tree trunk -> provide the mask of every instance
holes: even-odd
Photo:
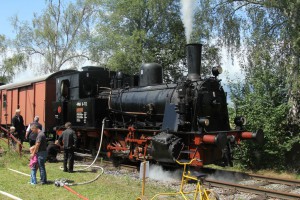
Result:
[[[299,78],[300,60],[300,56],[295,54],[294,58],[293,67],[291,68],[290,75],[290,82],[291,82],[289,90],[289,98],[288,96],[289,104],[291,105],[288,116],[289,128],[292,133],[296,133],[299,132],[300,118],[300,93],[299,89],[300,89],[299,85],[300,81]]]

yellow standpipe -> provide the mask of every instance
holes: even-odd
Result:
[[[147,200],[147,197],[145,195],[145,191],[146,177],[146,165],[147,161],[144,161],[143,164],[143,168],[142,183],[142,196],[137,198],[137,200]]]

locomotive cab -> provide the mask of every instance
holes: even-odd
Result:
[[[53,108],[55,112],[55,116],[57,123],[56,133],[59,135],[64,129],[63,125],[67,122],[71,122],[73,127],[77,133],[82,144],[77,144],[82,148],[94,151],[96,144],[100,135],[100,129],[103,118],[107,115],[108,103],[108,97],[110,89],[110,77],[115,74],[101,67],[94,67],[88,66],[81,68],[84,70],[61,76],[56,78],[56,102],[53,103]]]

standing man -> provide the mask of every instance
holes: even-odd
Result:
[[[36,124],[39,129],[43,131],[42,126],[39,122],[39,116],[35,116],[33,122],[29,124],[27,130],[26,128],[26,133],[25,138],[27,139],[28,137],[29,141],[30,147],[34,146],[36,141],[37,134],[32,133],[31,128],[32,125],[35,124]]]
[[[47,142],[45,134],[39,128],[36,124],[34,124],[31,126],[32,134],[37,134],[35,147],[31,154],[31,158],[37,153],[39,169],[40,173],[41,180],[41,184],[47,184],[47,176],[46,171],[45,164],[47,157],[47,152],[46,150],[47,146]]]
[[[59,139],[60,144],[64,143],[63,144],[64,152],[64,170],[62,171],[71,173],[73,172],[74,160],[74,150],[77,139],[77,137],[74,130],[72,130],[71,126],[72,126],[70,122],[67,122],[65,125],[66,130],[62,132],[61,136],[60,134],[58,141]],[[67,163],[69,160],[69,168],[67,167]]]
[[[15,111],[15,115],[12,119],[12,126],[14,126],[16,131],[18,134],[19,138],[21,142],[21,144],[23,144],[24,138],[25,133],[24,135],[25,128],[23,118],[20,114],[20,109],[18,109]]]

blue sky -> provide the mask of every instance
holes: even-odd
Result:
[[[36,13],[40,13],[46,6],[45,0],[8,0],[2,2],[0,8],[0,34],[2,34],[6,36],[11,39],[12,39],[15,34],[13,30],[13,28],[10,22],[10,18],[15,15],[18,15],[19,19],[22,20],[27,20],[31,21],[34,12]]]
[[[0,33],[13,40],[15,33],[12,26],[10,22],[10,18],[15,15],[18,15],[19,19],[23,21],[28,21],[30,22],[33,17],[33,14],[36,13],[40,14],[44,10],[46,6],[46,0],[7,0],[3,1],[0,7]],[[223,53],[222,51],[223,57],[223,69],[229,73],[232,77],[240,76],[241,72],[239,67],[237,67],[238,65],[237,59],[235,59],[235,62],[232,66],[231,60],[227,58],[225,50]],[[28,74],[32,74],[29,69],[29,73],[20,73],[28,80]],[[19,74],[15,77],[14,81],[18,80],[23,79]],[[75,1],[76,0],[63,0],[64,3]],[[225,79],[225,75],[221,75],[220,78]]]

